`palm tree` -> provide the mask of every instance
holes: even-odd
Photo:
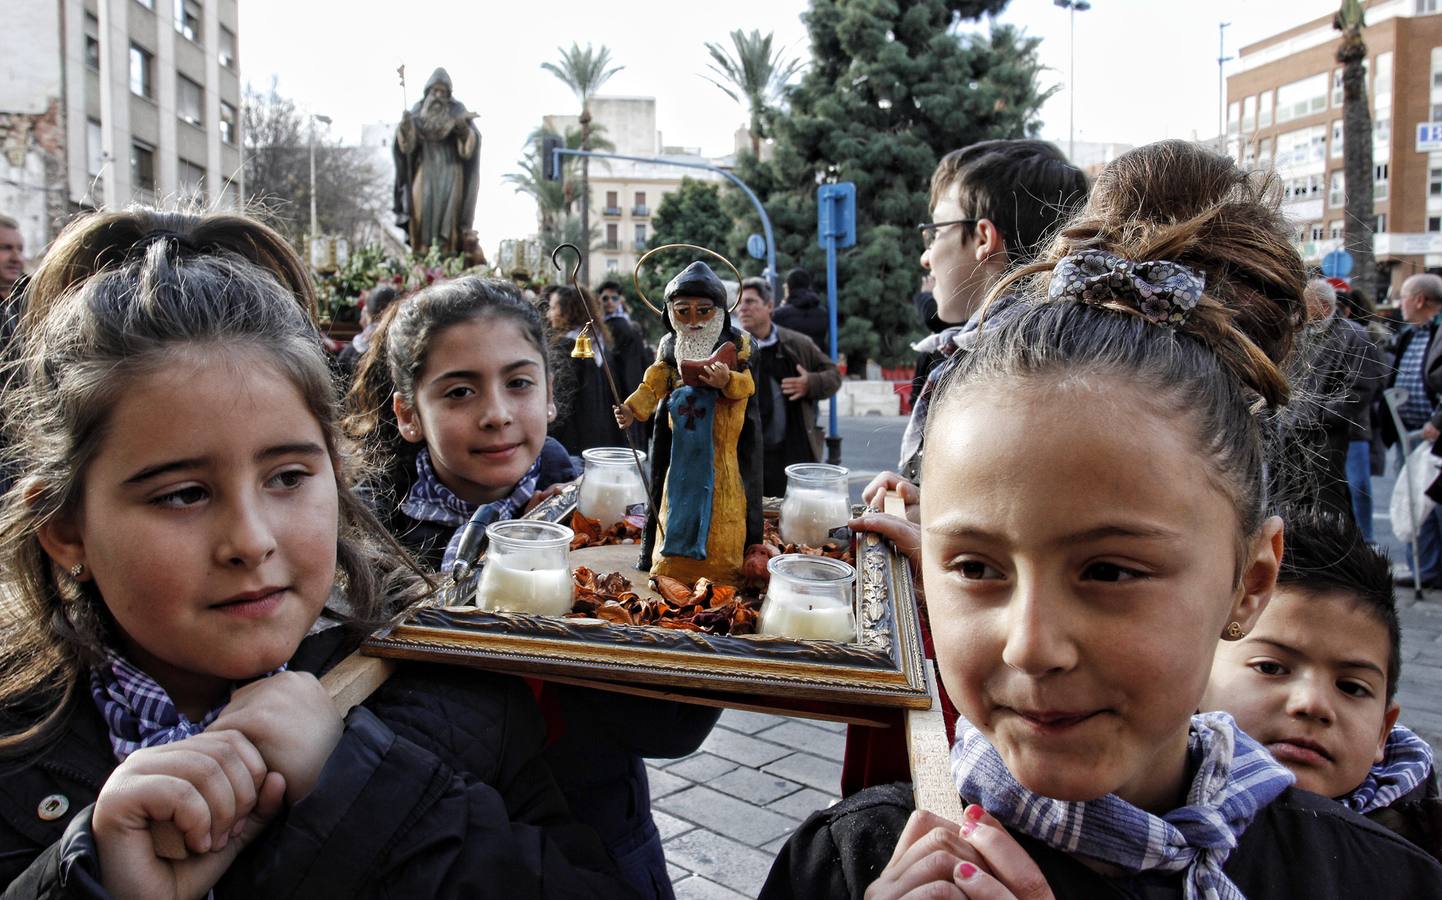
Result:
[[[559,64],[547,62],[542,64],[543,69],[553,74],[571,89],[581,103],[581,150],[592,150],[590,100],[605,82],[624,67],[620,66],[611,67],[610,49],[603,45],[595,51],[590,43],[583,51],[574,40],[569,49],[557,48],[560,58]],[[581,228],[583,234],[589,234],[589,157],[582,157]],[[582,277],[589,283],[589,253],[582,259]]]
[[[563,138],[544,126],[535,129],[526,138],[527,153],[517,161],[519,171],[506,174],[502,179],[515,186],[516,192],[529,195],[537,202],[541,230],[552,230],[558,218],[563,219],[571,217],[576,195],[575,180],[569,177],[577,166],[577,157],[561,156],[562,178],[557,181],[545,181],[542,149],[545,137],[561,137],[561,145],[568,149],[580,149],[582,145],[581,128],[567,129]],[[614,150],[614,145],[604,137],[604,125],[593,125],[590,143],[592,149],[604,151]]]
[[[1374,207],[1373,129],[1366,92],[1364,66],[1368,51],[1361,35],[1365,26],[1363,4],[1358,0],[1343,0],[1333,25],[1342,35],[1335,58],[1342,67],[1345,201],[1344,245],[1354,262],[1352,288],[1374,304],[1379,300],[1375,293],[1376,268],[1373,255]]]
[[[714,61],[707,65],[720,79],[702,75],[735,101],[747,106],[750,116],[749,128],[753,156],[759,159],[765,116],[780,99],[787,83],[802,66],[801,60],[783,58],[784,48],[772,49],[773,33],[763,35],[754,28],[749,35],[738,29],[730,33],[734,54],[716,43],[707,42],[705,46]]]

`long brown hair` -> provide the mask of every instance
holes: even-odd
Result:
[[[424,593],[426,584],[350,488],[351,452],[336,427],[337,397],[310,312],[314,299],[305,270],[283,239],[267,227],[240,215],[200,216],[144,210],[98,213],[76,221],[60,235],[29,285],[16,363],[2,395],[13,468],[20,477],[0,508],[0,564],[7,570],[11,588],[0,600],[0,710],[31,713],[6,723],[11,732],[0,737],[0,755],[24,753],[56,735],[88,671],[113,645],[113,623],[92,581],[82,584],[62,573],[39,546],[39,528],[77,512],[88,464],[100,450],[114,404],[128,387],[188,348],[240,349],[265,355],[295,384],[322,430],[335,470],[340,514],[337,548],[337,586],[345,592],[342,607],[331,612],[360,630],[383,621]]]

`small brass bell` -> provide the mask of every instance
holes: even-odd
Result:
[[[571,355],[572,358],[583,359],[593,359],[595,355],[592,345],[592,341],[589,331],[589,323],[577,336]]]

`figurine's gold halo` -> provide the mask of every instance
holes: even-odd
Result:
[[[728,308],[728,313],[734,311],[739,302],[741,290],[740,285],[744,280],[736,267],[723,255],[713,250],[696,245],[685,243],[673,243],[663,245],[650,249],[637,260],[633,273],[633,284],[640,299],[657,315],[664,318],[664,312],[652,303],[646,296],[639,283],[639,273],[642,266],[649,257],[658,252],[670,249],[688,249],[698,251],[712,255],[724,263],[736,276],[738,288],[736,301]]]

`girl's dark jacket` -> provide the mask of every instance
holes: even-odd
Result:
[[[541,754],[545,728],[531,693],[519,679],[489,673],[407,663],[369,699],[347,716],[343,734],[311,794],[283,814],[239,857],[215,888],[214,897],[384,898],[493,897],[632,897],[593,830],[575,823]],[[75,703],[59,740],[27,764],[10,763],[0,775],[0,883],[9,885],[3,897],[104,897],[90,815],[99,789],[116,766],[104,724],[86,690]],[[338,627],[308,636],[291,662],[292,668],[319,674],[343,658],[351,643]],[[44,800],[65,797],[69,813],[48,822],[37,813]]]
[[[1258,814],[1223,867],[1226,874],[1250,900],[1354,900],[1358,898],[1442,898],[1442,866],[1411,842],[1323,797],[1290,787]],[[885,867],[913,808],[911,784],[899,783],[868,788],[807,819],[780,850],[760,895],[761,900],[840,898],[860,898]],[[1057,900],[1179,900],[1183,896],[1180,874],[1150,873],[1132,877],[1110,878],[1096,873],[1073,858],[1025,836],[1015,836],[1043,872]]]

